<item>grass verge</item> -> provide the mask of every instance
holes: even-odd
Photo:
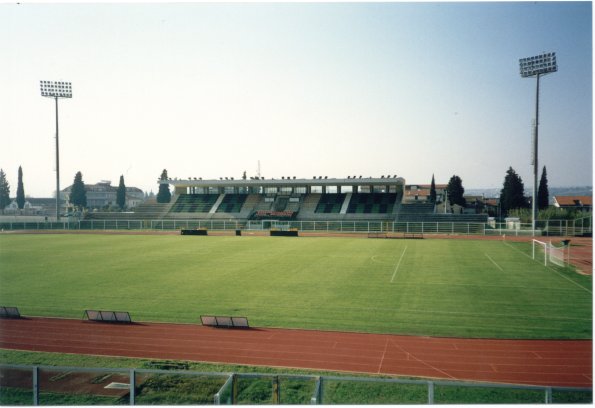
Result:
[[[422,404],[428,402],[428,391],[425,385],[349,381],[346,374],[295,369],[291,370],[262,367],[137,359],[18,351],[0,349],[0,362],[13,364],[32,365],[156,369],[170,367],[179,368],[206,373],[259,373],[264,375],[253,378],[240,377],[238,381],[237,404],[271,404],[273,400],[273,378],[280,375],[280,404],[308,404],[314,392],[314,379],[295,379],[281,376],[287,374],[319,376],[344,376],[345,380],[324,380],[323,385],[323,404]],[[188,376],[173,372],[157,374],[137,373],[137,403],[144,405],[184,405],[188,404],[199,405],[212,403],[214,394],[219,390],[225,381],[225,377],[207,376]],[[483,387],[443,386],[436,384],[434,394],[435,402],[447,404],[545,403],[544,391]],[[109,405],[128,404],[128,394],[118,398],[108,398],[90,394],[56,393],[42,393],[39,400],[45,405]],[[31,405],[32,393],[28,388],[0,387],[0,405]],[[560,392],[553,393],[553,403],[592,403],[592,392]],[[392,378],[387,376],[348,375],[351,377],[360,377],[364,379]]]

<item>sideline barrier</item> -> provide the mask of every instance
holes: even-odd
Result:
[[[96,321],[114,323],[132,323],[132,320],[128,312],[107,311],[89,310],[85,310],[84,315],[90,321]]]
[[[201,315],[200,318],[203,326],[219,327],[228,328],[249,328],[249,325],[247,317],[216,316],[206,316]]]
[[[206,229],[182,229],[181,231],[181,235],[197,235],[204,236],[208,235],[208,233]]]
[[[296,230],[270,230],[270,236],[279,236],[294,237],[298,237],[298,231]]]
[[[15,319],[21,318],[21,316],[19,311],[17,307],[0,306],[0,318],[17,318]]]
[[[412,233],[404,232],[400,233],[380,232],[368,232],[368,238],[383,239],[423,239],[424,237],[423,233],[419,233],[411,232]]]
[[[429,234],[481,235],[534,236],[592,236],[592,220],[589,216],[575,220],[550,220],[544,221],[538,220],[536,232],[532,230],[531,224],[519,224],[517,229],[507,229],[505,223],[448,222],[434,221],[417,222],[371,221],[360,220],[348,221],[315,220],[309,221],[283,221],[281,226],[285,229],[295,228],[300,231],[333,233],[338,232],[370,233],[379,232],[399,233],[403,232]],[[268,230],[280,225],[273,220],[214,220],[192,219],[98,220],[86,220],[63,222],[34,222],[0,221],[0,230],[105,230],[151,230],[162,231],[202,229],[215,230]]]

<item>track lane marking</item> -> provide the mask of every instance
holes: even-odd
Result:
[[[388,348],[389,340],[387,337],[385,344],[384,350],[381,358],[377,373],[380,374],[381,372],[382,365]]]
[[[452,379],[456,380],[457,378],[448,373],[417,357],[403,348],[403,347],[393,340],[391,338],[391,343],[403,352],[407,353],[408,357],[408,361],[409,360],[409,356],[415,361],[416,361]]]
[[[406,245],[402,253],[396,266],[393,274],[391,278],[390,283],[393,283],[395,277],[397,273],[400,266],[402,260],[408,247]]]

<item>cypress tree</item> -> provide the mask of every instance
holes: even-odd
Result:
[[[2,169],[0,169],[0,209],[3,213],[6,206],[10,205],[10,186],[7,180],[6,175]]]
[[[549,195],[548,182],[546,168],[544,165],[538,188],[537,199],[537,206],[539,210],[547,209],[549,205]]]
[[[18,208],[22,210],[24,207],[25,202],[25,198],[23,182],[23,175],[22,168],[23,167],[19,166],[18,173],[18,182],[16,196],[16,203],[17,201]]]
[[[447,187],[448,197],[450,205],[457,204],[461,206],[466,206],[466,201],[464,197],[464,189],[462,184],[462,180],[458,175],[453,175],[449,181]]]
[[[503,214],[506,215],[509,210],[521,208],[528,208],[528,202],[524,194],[524,185],[521,178],[512,167],[510,167],[506,174],[502,190],[500,196],[501,209]]]
[[[80,171],[76,173],[72,187],[69,199],[69,203],[71,203],[77,209],[81,210],[87,206],[86,190],[82,178],[82,174]]]
[[[156,199],[158,203],[169,203],[171,200],[171,194],[169,188],[169,184],[165,183],[159,183],[159,188],[158,193]],[[160,181],[166,181],[168,180],[168,176],[167,171],[165,168],[161,174]]]
[[[433,173],[432,177],[430,189],[430,194],[429,198],[432,203],[436,203],[436,191],[434,174]]]
[[[120,176],[119,185],[117,191],[116,203],[120,208],[122,211],[125,207],[126,203],[126,187],[124,183],[124,179],[123,175]]]

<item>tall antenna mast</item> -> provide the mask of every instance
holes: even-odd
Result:
[[[257,175],[258,178],[260,178],[261,174],[261,169],[260,160],[258,160]]]

